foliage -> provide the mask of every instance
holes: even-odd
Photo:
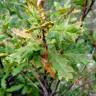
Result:
[[[82,14],[83,4],[83,0],[56,0],[57,1],[51,0],[44,0],[45,2],[41,0],[0,0],[0,96],[56,96],[79,96],[87,96],[89,91],[92,91],[96,89],[94,83],[95,79],[96,57],[95,49],[96,45],[95,38],[96,33],[94,31],[92,35],[89,34],[89,30],[87,30],[87,26],[81,26],[83,21],[79,21],[77,17],[81,17],[86,18]],[[91,3],[88,1],[89,5]],[[90,86],[92,87],[90,90]],[[82,94],[79,93],[82,92]]]

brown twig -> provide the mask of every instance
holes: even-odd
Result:
[[[84,15],[88,16],[86,15],[91,11],[93,4],[94,6],[95,0],[91,0],[91,3],[89,7],[86,11],[86,14]]]
[[[88,0],[84,0],[83,9],[83,13],[81,17],[81,23],[80,27],[84,26],[83,25],[83,23],[86,17],[91,10],[93,5],[94,5],[95,1],[96,0],[91,0],[91,2],[88,8],[88,5],[87,7]],[[81,37],[81,35],[79,36],[78,37],[75,41],[78,42],[78,41]]]
[[[83,26],[83,22],[88,14],[91,11],[92,7],[94,5],[95,0],[91,0],[91,3],[90,3],[89,7],[87,6],[88,5],[88,0],[84,0],[84,4],[83,4],[84,6],[83,6],[83,13],[81,18],[81,22],[82,22],[81,27]],[[88,7],[88,8],[87,8]]]
[[[86,16],[86,12],[87,8],[88,0],[84,0],[83,9],[82,17],[81,18],[82,23],[83,22]],[[81,26],[82,26],[82,25],[81,24]]]
[[[41,81],[43,81],[38,71],[34,65],[33,64],[34,71],[32,68],[32,70],[34,74],[35,79],[36,78],[39,83],[41,88],[42,88],[44,96],[48,96],[48,92],[46,87],[44,83],[43,85],[43,82]]]

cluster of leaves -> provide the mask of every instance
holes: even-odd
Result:
[[[75,87],[75,83],[78,78],[80,78],[84,77],[81,81],[86,83],[84,80],[87,78],[89,80],[88,76],[89,76],[88,70],[85,68],[90,62],[95,64],[95,62],[92,58],[88,57],[88,54],[94,49],[91,42],[95,40],[95,32],[93,35],[94,39],[87,34],[86,33],[87,29],[86,26],[82,27],[80,27],[80,23],[78,19],[78,14],[79,16],[82,12],[83,0],[72,0],[75,2],[71,2],[71,0],[65,1],[67,0],[56,0],[58,1],[50,0],[45,0],[45,4],[44,6],[47,17],[47,18],[42,25],[42,19],[40,15],[39,10],[37,7],[36,2],[41,2],[38,0],[0,0],[0,96],[12,96],[16,95],[17,96],[56,96],[54,95],[63,96],[78,96],[82,90],[79,87],[83,85],[77,84]],[[86,96],[89,86],[87,87],[81,95]],[[78,8],[73,8],[74,4]],[[88,72],[87,76],[85,79],[86,72],[87,74]],[[93,76],[92,78],[96,75],[91,75]],[[43,35],[43,31],[45,32]],[[92,73],[93,74],[96,72]]]

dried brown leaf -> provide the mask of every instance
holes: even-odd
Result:
[[[14,29],[12,30],[15,35],[20,37],[23,38],[29,38],[27,39],[31,38],[31,34],[27,33],[23,30],[20,30],[16,28],[12,28]]]

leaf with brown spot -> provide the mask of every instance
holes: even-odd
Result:
[[[48,73],[49,73],[52,78],[56,78],[56,75],[52,68],[52,65],[47,62],[49,61],[45,58],[41,58],[41,63],[43,64],[44,68],[47,72]]]

